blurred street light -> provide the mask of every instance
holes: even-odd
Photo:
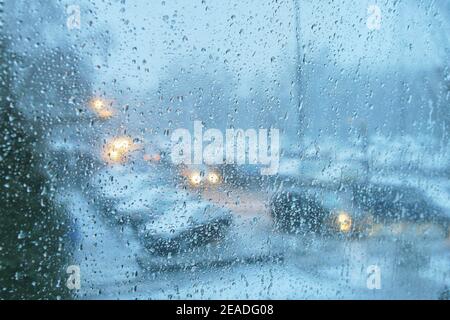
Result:
[[[344,211],[340,211],[338,214],[337,219],[337,223],[340,231],[346,233],[350,231],[352,226],[352,219],[350,215],[346,212]]]
[[[124,136],[120,137],[117,137],[108,142],[104,150],[104,157],[107,162],[112,163],[118,163],[123,162],[128,154],[136,148],[131,138]]]
[[[100,118],[105,119],[109,118],[113,116],[113,112],[112,108],[108,105],[108,101],[104,99],[100,98],[93,98],[90,102],[90,106],[91,108]]]

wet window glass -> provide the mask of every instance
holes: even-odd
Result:
[[[328,1],[298,0],[190,1],[72,0],[0,1],[0,177],[1,181],[0,238],[0,299],[450,299],[450,4],[446,1]]]

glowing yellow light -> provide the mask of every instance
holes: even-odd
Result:
[[[350,215],[346,212],[344,211],[340,211],[338,214],[337,219],[337,223],[340,231],[343,232],[348,232],[351,230],[352,224],[352,219]]]
[[[220,182],[220,178],[219,174],[215,173],[216,172],[211,172],[210,174],[209,172],[207,179],[208,177],[208,182],[212,184],[218,184]]]
[[[99,98],[95,98],[91,100],[90,105],[93,111],[101,118],[108,118],[112,116],[113,114],[112,110],[108,107],[107,103],[108,102],[103,99]]]
[[[134,149],[134,145],[132,139],[128,137],[117,137],[108,142],[105,148],[104,152],[104,156],[107,161],[113,163],[122,162],[125,158],[128,153]]]
[[[200,173],[196,172],[194,172],[190,174],[189,179],[190,183],[194,186],[198,186],[202,181],[202,177],[201,177]]]

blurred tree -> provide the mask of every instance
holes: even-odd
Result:
[[[56,206],[52,200],[52,192],[44,169],[43,154],[42,128],[40,122],[27,119],[16,106],[12,86],[17,80],[12,67],[20,60],[9,50],[5,35],[1,35],[0,47],[0,129],[1,133],[0,152],[1,201],[0,246],[0,299],[46,299],[71,298],[70,293],[65,285],[68,250],[65,246],[68,222],[64,211]]]

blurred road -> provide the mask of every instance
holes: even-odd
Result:
[[[202,194],[205,198],[232,209],[235,214],[235,221],[232,231],[224,241],[230,250],[235,250],[236,256],[245,255],[258,250],[282,255],[282,259],[275,261],[263,261],[256,263],[236,263],[217,268],[193,268],[181,271],[161,272],[152,272],[142,269],[137,261],[145,255],[132,229],[126,225],[120,226],[114,225],[100,215],[97,209],[76,192],[72,194],[72,212],[77,214],[81,239],[74,257],[74,264],[80,264],[82,276],[82,287],[78,294],[79,298],[86,299],[96,298],[105,299],[239,299],[268,299],[367,298],[388,299],[395,298],[418,299],[436,299],[443,292],[445,285],[450,286],[450,243],[440,240],[428,240],[376,238],[357,240],[320,239],[311,236],[283,235],[273,231],[271,221],[267,213],[267,194],[234,190],[223,193],[209,190]],[[368,268],[373,265],[379,266],[381,274],[381,290],[367,289]]]

